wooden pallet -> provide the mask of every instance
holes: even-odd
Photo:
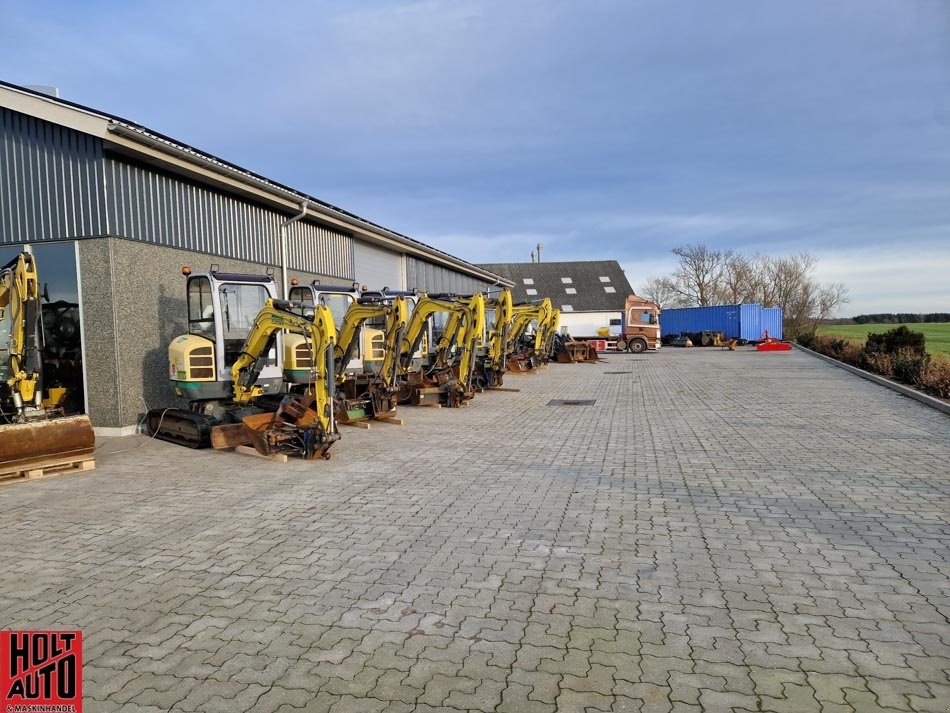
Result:
[[[77,472],[91,471],[95,469],[95,459],[92,455],[66,459],[52,459],[31,464],[13,469],[5,469],[0,465],[0,484],[42,479],[49,477]]]
[[[235,452],[240,454],[283,463],[288,462],[288,456],[283,453],[276,453],[268,455],[259,453],[254,447],[250,446],[239,445],[234,448]]]

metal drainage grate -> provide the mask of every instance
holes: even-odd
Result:
[[[549,401],[547,405],[552,406],[587,406],[596,404],[596,399],[584,400],[570,400],[554,399]]]
[[[627,374],[631,374],[635,372],[631,371],[627,370],[629,371],[606,371],[602,373],[610,375]]]

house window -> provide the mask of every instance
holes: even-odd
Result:
[[[565,293],[568,294],[575,294],[577,293],[576,289],[572,287],[567,287],[569,288],[565,288]]]
[[[523,278],[523,284],[526,285],[533,285],[535,281],[531,278]]]
[[[568,304],[562,304],[560,308],[562,312],[572,312],[573,310],[573,306]]]
[[[610,277],[606,276],[600,276],[599,279],[601,283],[607,283],[611,282],[611,281]]]
[[[572,284],[573,282],[572,278],[568,277],[561,277],[561,282],[564,284]]]
[[[609,294],[612,294],[616,292],[616,289],[612,286],[604,286],[604,291]]]
[[[527,290],[526,288],[526,294],[529,295],[537,295],[537,289],[532,288],[528,288]]]

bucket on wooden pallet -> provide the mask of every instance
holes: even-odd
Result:
[[[0,426],[0,471],[13,471],[52,460],[81,459],[94,453],[95,447],[95,435],[88,416],[78,415],[58,418],[43,419]]]

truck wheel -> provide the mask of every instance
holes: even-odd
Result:
[[[647,344],[645,340],[639,338],[635,338],[628,343],[627,348],[628,352],[639,354],[645,352],[647,348]]]
[[[627,344],[623,339],[619,339],[616,346],[617,351],[621,352],[626,350],[628,345]]]

